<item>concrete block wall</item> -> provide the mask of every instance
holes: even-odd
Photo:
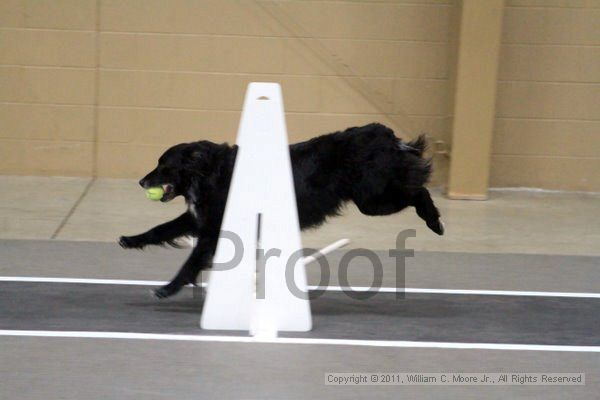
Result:
[[[387,123],[404,137],[424,132],[450,143],[451,83],[456,0],[288,0],[1,0],[0,5],[0,174],[137,177],[153,167],[159,154],[174,143],[203,139],[232,142],[235,138],[245,86],[251,81],[277,81],[283,85],[290,141],[300,141],[322,133],[375,121]],[[600,58],[598,28],[600,1],[594,0],[506,0],[491,174],[491,186],[529,186],[561,189],[600,190],[600,120]],[[444,184],[448,160],[436,156],[434,184]],[[380,102],[356,90],[357,82],[376,93]],[[349,73],[341,73],[335,66],[344,65]],[[301,30],[290,30],[289,19]]]
[[[600,1],[574,0],[508,0],[505,8],[503,34],[499,70],[498,92],[491,175],[491,186],[523,186],[573,190],[600,191],[600,68]]]
[[[435,138],[447,135],[447,48],[453,1],[311,1],[65,0],[5,0],[0,3],[0,174],[89,176],[138,177],[154,165],[161,152],[174,143],[195,140],[234,141],[246,85],[252,81],[278,81],[283,87],[290,141],[297,141],[354,125],[380,121],[398,129],[394,120],[402,119],[411,131],[398,136],[410,136],[426,130]],[[344,63],[387,102],[384,112],[354,89],[351,78],[337,74],[329,61],[313,49],[323,45],[332,56]],[[290,17],[309,34],[299,39],[273,12]]]
[[[95,44],[96,16],[96,2],[91,0],[27,1],[13,0],[1,0],[0,5],[0,173],[26,175],[64,175],[85,176],[93,174],[92,162],[94,155],[94,128],[96,48]]]

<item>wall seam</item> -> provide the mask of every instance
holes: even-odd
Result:
[[[98,172],[98,159],[99,145],[98,141],[99,137],[99,102],[100,80],[100,22],[101,0],[96,0],[96,16],[95,39],[95,62],[94,85],[93,116],[93,138],[92,161],[92,183],[97,178]]]

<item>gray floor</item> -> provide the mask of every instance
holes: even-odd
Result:
[[[600,391],[600,353],[399,348],[380,348],[323,345],[153,341],[125,339],[97,339],[0,336],[0,399],[136,399],[143,398],[210,399],[400,398],[573,399],[596,399]],[[395,300],[394,295],[378,294],[366,302],[357,302],[332,292],[312,302],[316,328],[305,336],[316,338],[384,339],[399,340],[580,345],[600,345],[600,299],[587,299],[544,297],[407,294],[405,299]],[[207,334],[197,328],[201,303],[192,298],[189,288],[176,298],[160,302],[150,298],[147,286],[0,282],[0,329],[55,330],[93,330]],[[599,257],[435,252],[419,252],[406,263],[406,287],[425,288],[521,290],[576,292],[596,292],[600,282]],[[185,250],[155,249],[148,252],[126,251],[111,243],[0,240],[0,276],[14,276],[168,280],[189,252]],[[585,372],[586,386],[478,387],[474,386],[440,387],[395,386],[335,387],[323,385],[326,372],[413,372]],[[373,269],[358,259],[352,264],[350,282],[355,285],[370,285]],[[385,287],[396,283],[394,262],[381,250]],[[320,280],[317,265],[309,268],[309,280],[314,284]],[[329,258],[333,273],[342,253],[334,253]],[[331,285],[338,284],[336,274],[332,274]]]
[[[0,349],[0,375],[3,381],[0,387],[0,398],[37,400],[58,399],[96,400],[173,399],[181,400],[214,399],[431,399],[543,399],[548,400],[583,399],[588,400],[598,398],[600,363],[597,353],[566,353],[394,348],[367,348],[347,346],[321,346],[305,345],[171,342],[126,340],[4,337]],[[586,386],[542,386],[506,387],[484,386],[325,386],[324,379],[327,372],[384,372],[497,372],[502,371],[525,372],[586,372]]]

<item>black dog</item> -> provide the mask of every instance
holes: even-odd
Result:
[[[412,205],[431,230],[442,236],[444,229],[439,214],[425,186],[431,172],[431,162],[422,156],[426,145],[423,136],[405,144],[393,134],[392,130],[380,124],[371,124],[314,138],[308,141],[290,145],[290,151],[300,224],[302,229],[319,226],[330,216],[338,215],[345,201],[353,201],[362,213],[368,215],[389,215]],[[142,248],[148,245],[169,244],[177,248],[175,239],[185,235],[197,237],[198,241],[190,256],[170,283],[156,290],[155,295],[160,298],[166,298],[178,292],[184,285],[195,282],[200,270],[209,268],[216,247],[238,146],[200,141],[175,145],[169,149],[160,157],[157,167],[139,182],[143,188],[162,186],[165,192],[161,201],[166,202],[179,195],[184,195],[189,210],[177,218],[136,236],[120,237],[119,244],[125,248]]]

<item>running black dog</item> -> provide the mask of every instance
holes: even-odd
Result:
[[[423,158],[426,143],[424,137],[405,143],[395,136],[392,130],[380,124],[372,124],[318,137],[290,146],[291,158],[300,224],[302,229],[319,226],[329,217],[337,215],[345,202],[353,200],[362,213],[368,215],[389,215],[412,205],[430,229],[440,235],[445,231],[439,214],[425,186],[431,173],[431,161]],[[178,292],[184,285],[195,282],[200,270],[209,268],[217,243],[238,146],[200,141],[174,145],[159,158],[158,166],[139,182],[143,188],[163,186],[165,193],[161,201],[166,202],[179,195],[184,195],[189,210],[177,218],[136,236],[122,236],[118,242],[122,247],[141,249],[147,245],[160,245],[167,244],[177,247],[176,238],[186,235],[197,237],[198,241],[190,256],[170,283],[156,290],[155,295],[159,298],[166,298]]]

